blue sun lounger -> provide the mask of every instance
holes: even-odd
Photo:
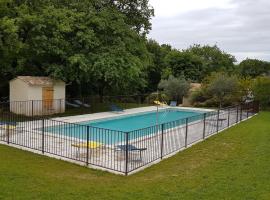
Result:
[[[0,135],[1,137],[6,135],[7,134],[13,133],[17,131],[18,131],[17,123],[15,122],[8,122],[0,121],[0,130],[2,130],[5,132]]]
[[[7,125],[11,126],[15,126],[18,124],[15,122],[10,122],[0,121],[0,126],[7,126]]]
[[[123,111],[125,110],[120,107],[114,104],[110,105],[110,107],[111,111],[116,112],[125,112]]]
[[[177,102],[175,101],[171,101],[170,104],[171,107],[176,107],[177,106]]]

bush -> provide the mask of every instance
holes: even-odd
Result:
[[[255,100],[259,101],[262,107],[265,108],[270,105],[270,78],[266,77],[258,77],[255,81],[253,88],[253,92]]]
[[[208,99],[207,98],[205,95],[205,91],[203,89],[199,89],[197,90],[192,92],[190,95],[189,99],[192,104],[199,104],[204,102]]]
[[[181,77],[177,78],[173,76],[169,76],[168,80],[161,80],[158,87],[163,90],[166,95],[172,100],[174,100],[178,102],[182,102],[184,96],[187,95],[190,88],[190,85],[188,81],[186,81],[184,77]]]
[[[218,102],[220,108],[221,107],[228,104],[229,104],[233,102],[238,101],[241,95],[239,92],[239,82],[237,77],[235,76],[229,76],[228,74],[224,73],[215,73],[213,74],[207,78],[206,83],[206,88],[207,92],[212,98]]]

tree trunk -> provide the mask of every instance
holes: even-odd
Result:
[[[102,85],[99,87],[99,91],[100,103],[103,103],[104,101],[104,91],[105,87],[106,86]]]

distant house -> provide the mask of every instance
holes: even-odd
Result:
[[[191,94],[192,96],[192,93],[200,89],[201,89],[202,85],[203,84],[197,83],[191,83],[190,85],[190,89],[188,94],[187,96],[183,98],[183,101],[182,106],[191,106],[190,97]]]
[[[10,81],[10,111],[14,113],[19,114],[30,116],[35,115],[43,115],[59,113],[65,112],[65,95],[66,91],[65,86],[66,88],[65,82],[59,80],[55,80],[48,77],[21,76],[18,77]]]

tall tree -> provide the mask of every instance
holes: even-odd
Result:
[[[190,52],[182,52],[177,50],[173,50],[166,56],[165,60],[165,64],[170,70],[173,76],[179,76],[184,75],[186,78],[196,82],[198,82],[202,80],[205,74],[203,60],[198,56]]]
[[[239,65],[240,74],[246,77],[251,76],[249,77],[255,78],[255,77],[268,74],[270,71],[270,62],[268,62],[256,59],[244,59]]]
[[[13,12],[9,7],[10,0],[3,0],[1,1],[0,2],[0,81],[0,96],[7,96],[8,94],[8,80],[12,78],[13,78],[16,73],[17,69],[17,59],[19,52],[20,51],[22,47],[22,43],[19,39],[18,32],[18,27],[16,24],[16,20],[7,16]]]
[[[151,58],[150,64],[146,70],[146,71],[148,78],[148,90],[151,91],[155,91],[157,88],[159,82],[160,82],[162,75],[163,72],[166,67],[165,60],[165,58],[167,55],[171,50],[172,49],[170,45],[164,45],[166,44],[160,45],[155,41],[150,39],[150,40],[147,41],[147,50],[149,51]]]
[[[203,46],[199,45],[193,45],[189,49],[185,50],[194,54],[202,58],[204,63],[205,69],[208,75],[212,73],[212,72],[225,71],[229,73],[230,73],[234,72],[235,68],[234,64],[236,61],[235,57],[221,50],[217,45],[211,46],[207,45]]]
[[[0,47],[1,55],[5,61],[5,71],[13,71],[11,69],[17,69],[11,76],[18,74],[23,75],[48,75],[56,78],[60,78],[68,82],[75,83],[79,86],[83,83],[93,85],[95,89],[102,95],[106,90],[112,93],[119,91],[123,93],[134,91],[145,86],[145,77],[143,73],[149,62],[149,56],[145,44],[145,39],[134,29],[132,24],[127,23],[128,17],[118,7],[104,4],[100,1],[55,0],[23,0],[19,1],[11,0],[6,0],[0,8],[6,12],[0,19],[0,36],[1,40]],[[142,24],[146,22],[141,21]]]
[[[153,7],[149,5],[149,0],[109,0],[113,6],[114,6],[122,13],[126,16],[126,23],[132,26],[137,32],[142,34],[144,35],[148,33],[151,29],[151,19],[154,15],[154,11]]]

